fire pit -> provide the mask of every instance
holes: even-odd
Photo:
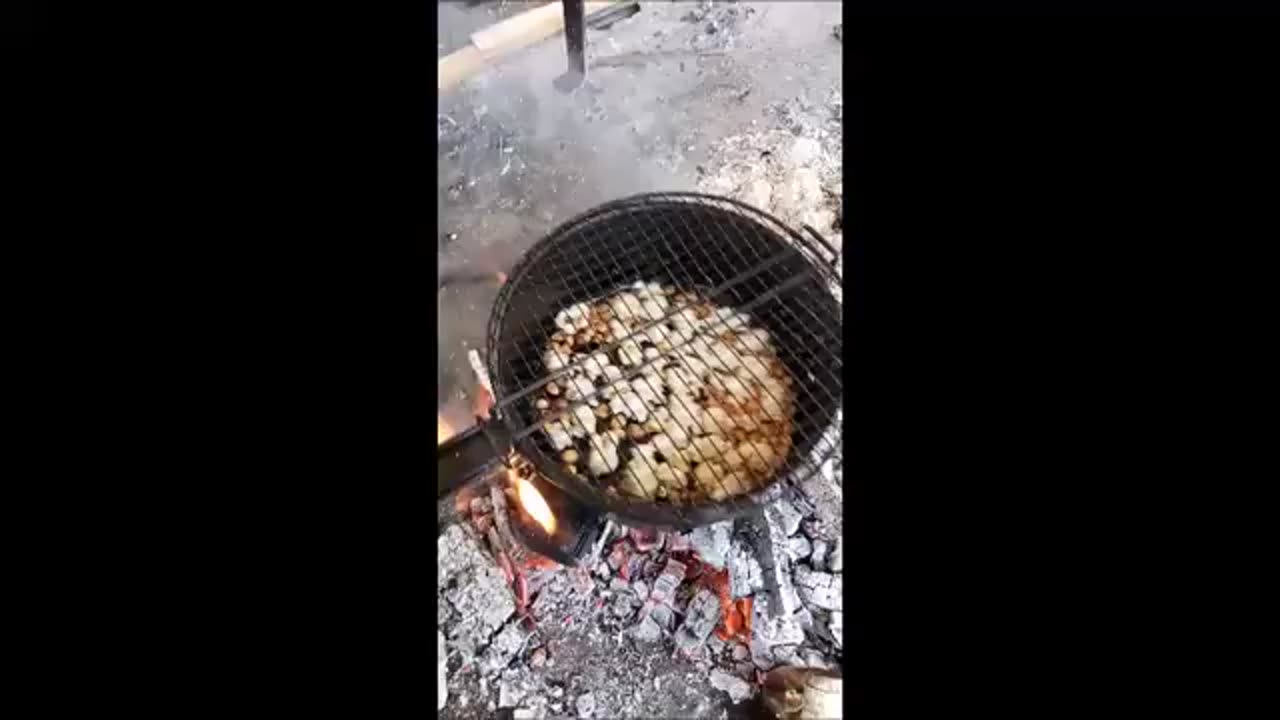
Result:
[[[454,664],[448,681],[451,703],[481,702],[478,713],[518,707],[525,718],[580,713],[579,705],[599,716],[645,715],[641,708],[667,708],[662,714],[703,717],[713,713],[704,694],[682,699],[669,696],[676,687],[706,687],[724,693],[732,702],[765,701],[773,668],[830,672],[839,668],[843,635],[841,529],[829,503],[840,501],[839,456],[830,459],[816,477],[751,516],[682,532],[626,525],[588,509],[539,476],[528,461],[516,455],[481,481],[461,490],[450,502],[455,523],[440,540],[441,555],[466,556],[475,567],[443,576],[442,587],[476,582],[476,577],[500,578],[501,594],[490,579],[481,593],[444,595],[441,623]],[[616,693],[635,685],[607,673],[591,683],[571,679],[598,666],[629,672],[644,668],[644,687],[623,698]],[[506,617],[498,624],[466,619],[496,612]],[[672,675],[683,676],[683,681],[649,683]],[[485,700],[496,684],[497,700]]]

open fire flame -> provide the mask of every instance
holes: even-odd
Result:
[[[554,535],[556,528],[556,519],[545,499],[531,482],[523,478],[513,477],[517,493],[517,497],[521,505],[529,514],[546,532],[550,536]]]

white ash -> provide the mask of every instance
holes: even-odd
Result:
[[[719,669],[714,669],[710,675],[710,681],[713,687],[726,692],[733,703],[739,703],[753,696],[756,689],[753,684],[749,684],[738,677]]]
[[[809,559],[810,565],[813,569],[822,571],[827,569],[828,543],[820,537],[812,541],[812,551]]]
[[[812,551],[812,547],[810,541],[805,537],[801,535],[790,538],[788,542],[787,552],[793,562],[799,562],[810,558]]]
[[[507,625],[497,634],[483,656],[481,662],[483,668],[486,672],[491,673],[504,669],[524,646],[525,641],[529,634],[520,623],[516,622]]]
[[[706,642],[720,620],[721,612],[719,601],[713,592],[705,588],[699,591],[688,607],[685,619],[675,635],[676,649],[690,656]]]
[[[768,506],[764,511],[771,516],[770,523],[776,523],[782,532],[782,536],[789,538],[799,532],[801,522],[803,517],[787,499],[779,499]]]
[[[769,130],[728,136],[713,144],[709,164],[717,171],[703,175],[698,186],[705,191],[738,199],[773,215],[794,228],[809,224],[838,249],[842,247],[843,231],[841,132],[838,121],[832,118],[823,125],[805,122],[786,130]],[[787,103],[774,108],[774,112],[786,119],[790,116],[809,117],[811,113],[790,110]]]
[[[442,589],[445,601],[438,604],[438,627],[446,628],[448,639],[467,660],[515,612],[514,598],[503,574],[483,551],[477,541],[459,525],[448,527],[438,538],[438,587]]]
[[[765,587],[763,571],[757,558],[757,554],[753,542],[744,535],[738,535],[734,539],[730,553],[728,565],[730,580],[731,596],[736,597],[749,597]]]
[[[438,631],[437,657],[438,671],[437,675],[438,695],[438,710],[444,709],[448,696],[447,687],[447,664],[446,643],[445,638],[443,633]]]
[[[753,516],[750,524],[756,529],[758,554],[767,592],[766,602],[762,603],[769,617],[777,618],[788,617],[800,609],[800,603],[792,579],[792,562],[788,552],[789,542],[788,531],[794,512],[785,500],[780,500]]]
[[[842,609],[842,581],[840,575],[814,571],[802,565],[796,568],[794,579],[797,591],[801,599],[809,606],[832,611]]]
[[[470,713],[509,707],[521,717],[544,718],[578,714],[577,698],[590,691],[594,703],[589,717],[631,717],[644,714],[644,708],[661,707],[671,716],[716,716],[718,710],[754,694],[756,673],[784,665],[830,669],[840,665],[843,620],[837,589],[843,585],[839,574],[820,561],[836,554],[831,543],[799,534],[783,537],[802,514],[797,530],[818,530],[815,505],[795,498],[750,520],[657,537],[619,527],[621,536],[600,547],[600,558],[585,569],[559,568],[545,572],[528,610],[538,629],[532,638],[517,616],[478,644],[480,662],[462,666],[447,679],[450,699],[443,715],[469,719]],[[702,587],[684,558],[695,557],[711,572],[722,549],[732,597],[752,597],[751,639],[724,641],[720,636],[721,607],[715,594]],[[763,577],[782,568],[795,591],[796,611],[780,615]],[[684,680],[653,687],[650,673],[673,673]],[[472,549],[492,563],[479,544]],[[461,538],[450,532],[451,543]]]
[[[733,521],[724,521],[694,529],[686,534],[692,548],[703,562],[721,569],[726,567],[730,550],[733,528]]]

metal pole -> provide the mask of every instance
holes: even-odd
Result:
[[[554,84],[560,91],[567,92],[577,89],[586,79],[585,47],[585,9],[584,0],[562,0],[564,19],[564,29],[568,61],[568,72],[555,79]]]

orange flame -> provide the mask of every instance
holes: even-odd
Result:
[[[543,528],[549,536],[554,535],[556,527],[556,519],[549,506],[537,489],[530,481],[516,477],[515,481],[517,496],[522,506]]]

